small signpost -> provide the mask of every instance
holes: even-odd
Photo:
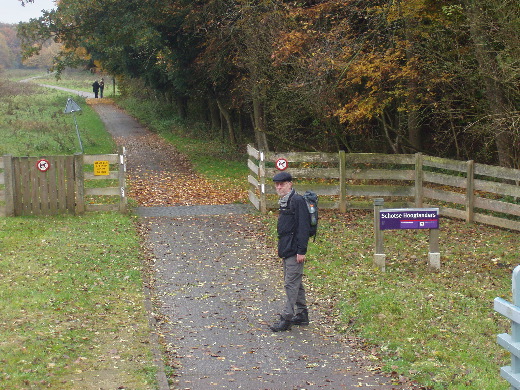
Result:
[[[84,153],[83,147],[78,127],[76,118],[75,113],[81,111],[80,107],[72,98],[68,98],[66,106],[64,113],[73,113],[76,131],[80,147],[82,153]]]
[[[374,264],[384,271],[386,256],[384,253],[383,232],[385,230],[418,229],[429,229],[429,265],[439,270],[440,266],[439,237],[439,208],[421,208],[399,209],[383,209],[384,199],[378,198],[374,200],[374,219],[375,245]]]

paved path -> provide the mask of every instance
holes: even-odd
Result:
[[[254,211],[254,207],[250,205],[238,204],[229,204],[225,205],[211,205],[189,206],[161,207],[162,206],[148,207],[136,207],[136,213],[142,217],[181,217],[204,216],[222,215],[243,214],[247,214]]]
[[[50,88],[62,91],[69,92],[73,94],[87,98],[94,98],[94,94],[95,93],[91,92],[78,91],[63,87],[55,86],[54,85],[42,84],[39,83],[38,85],[44,87]]]
[[[267,326],[274,321],[283,302],[282,279],[279,262],[274,256],[273,250],[263,246],[252,232],[260,228],[258,219],[247,205],[199,206],[170,207],[138,207],[137,212],[145,234],[146,247],[154,259],[153,279],[151,294],[159,334],[169,353],[169,363],[175,367],[172,388],[196,390],[219,389],[281,390],[290,389],[400,389],[404,387],[390,385],[388,379],[371,370],[370,362],[351,349],[347,339],[331,331],[317,306],[310,306],[311,325],[304,327],[294,327],[290,332],[272,333]],[[145,137],[148,131],[120,110],[110,105],[96,104],[95,108],[117,141],[122,144],[134,137]],[[130,160],[154,156],[155,162],[147,165],[147,170],[171,168],[172,161],[161,161],[161,154],[153,150],[144,142],[133,143]],[[148,161],[129,161],[128,168],[146,165]],[[165,380],[160,381],[161,390],[166,389]]]
[[[94,93],[92,92],[87,92],[75,90],[58,86],[45,84],[37,83],[36,82],[37,85],[48,88],[55,89],[62,91],[69,92],[74,95],[81,96],[87,98],[94,98]],[[46,76],[35,76],[27,79],[21,80],[19,81],[21,82],[32,82],[40,78]]]
[[[369,367],[345,344],[343,339],[324,326],[318,308],[311,306],[312,324],[306,327],[294,327],[290,332],[272,333],[267,326],[277,318],[277,310],[282,306],[281,275],[279,265],[244,227],[251,227],[252,218],[243,215],[198,217],[147,217],[149,228],[147,241],[156,258],[155,304],[159,307],[162,315],[161,332],[173,356],[176,367],[176,388],[197,390],[216,389],[344,389],[367,388],[390,389],[395,387],[382,384],[388,379],[379,377],[368,371]]]

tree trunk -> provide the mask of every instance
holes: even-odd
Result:
[[[220,115],[217,103],[212,99],[209,99],[208,103],[209,107],[210,115],[210,122],[211,130],[214,131],[218,131],[222,128],[221,127]]]
[[[176,103],[178,114],[181,119],[186,119],[187,117],[187,112],[188,98],[183,96],[184,97],[176,97],[175,101]]]
[[[398,154],[399,152],[399,140],[400,138],[398,132],[395,139],[396,140],[392,140],[388,126],[388,124],[385,117],[386,116],[385,112],[383,112],[380,117],[380,119],[379,119],[382,124],[385,135],[385,137],[394,154]]]
[[[267,141],[266,130],[264,114],[263,105],[257,97],[253,97],[253,101],[254,123],[253,122],[256,144],[258,149],[266,152],[269,151],[268,143]]]
[[[411,146],[415,152],[421,151],[422,147],[421,127],[419,125],[419,113],[417,109],[412,106],[415,104],[414,98],[410,97],[408,103],[408,140]]]
[[[417,97],[418,90],[417,81],[410,75],[407,82],[408,94],[406,99],[407,119],[407,135],[409,144],[414,151],[417,152],[421,150],[422,143],[421,134],[420,122]],[[415,44],[412,32],[412,22],[409,17],[404,17],[405,29],[404,35],[408,43],[406,47],[406,58],[409,65],[415,55],[414,48]]]
[[[508,117],[512,110],[508,103],[507,94],[501,86],[499,80],[502,74],[497,59],[497,55],[495,51],[489,47],[484,27],[480,24],[481,12],[478,0],[468,0],[467,4],[470,32],[476,57],[483,82],[483,87],[487,102],[489,103],[488,114],[497,119],[492,120],[495,142],[497,149],[500,166],[511,167],[513,163],[511,143],[512,135],[502,119]]]
[[[230,113],[223,105],[219,99],[217,99],[217,104],[221,113],[227,124],[228,129],[229,141],[232,145],[236,145],[237,143],[234,129]]]
[[[417,90],[417,84],[411,80],[408,84],[409,91],[409,95],[407,99],[407,106],[408,116],[407,120],[408,134],[408,140],[411,146],[414,150],[416,152],[420,151],[422,147],[421,131],[420,124],[420,118],[416,100],[414,97]]]

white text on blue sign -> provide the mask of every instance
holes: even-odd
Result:
[[[424,208],[422,209],[384,209],[380,210],[380,230],[403,229],[439,229],[439,208]]]

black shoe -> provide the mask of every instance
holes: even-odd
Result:
[[[292,321],[290,320],[288,320],[282,317],[280,317],[280,321],[269,327],[274,332],[285,331],[290,330],[292,325]]]
[[[305,309],[303,311],[295,315],[292,320],[292,324],[295,325],[308,325],[309,323],[308,311],[309,310]]]

